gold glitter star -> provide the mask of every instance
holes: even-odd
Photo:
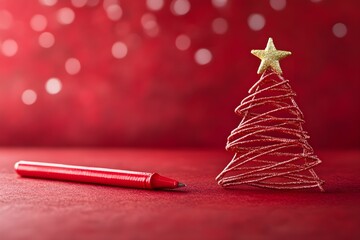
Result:
[[[290,53],[292,52],[278,50],[276,49],[272,38],[269,38],[266,46],[265,50],[252,50],[251,53],[257,57],[261,59],[261,62],[257,72],[259,74],[261,74],[269,68],[271,68],[277,73],[282,75],[282,71],[280,67],[279,60],[280,60],[292,54]]]

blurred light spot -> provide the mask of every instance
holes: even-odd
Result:
[[[66,60],[65,65],[65,69],[68,74],[73,75],[78,74],[81,69],[81,65],[79,60],[75,58],[70,58]]]
[[[265,25],[265,18],[260,14],[251,14],[248,19],[248,24],[251,30],[258,31],[262,29]]]
[[[190,10],[191,6],[190,7],[190,2],[187,0],[173,0],[170,7],[171,11],[174,15],[183,15],[187,14]]]
[[[150,29],[154,28],[157,24],[155,16],[152,14],[146,13],[148,14],[144,14],[141,18],[141,23],[144,29]]]
[[[9,29],[11,27],[13,20],[13,18],[10,12],[6,10],[0,10],[0,29]]]
[[[71,0],[71,2],[74,7],[79,7],[77,8],[83,7],[87,4],[87,0]]]
[[[147,13],[148,14],[144,14],[141,19],[141,23],[147,35],[153,37],[157,36],[160,30],[155,17],[153,14]]]
[[[124,58],[127,55],[128,49],[125,43],[124,43],[120,41],[116,42],[115,42],[112,47],[112,54],[115,58],[120,59]]]
[[[108,6],[115,4],[118,4],[118,0],[104,0],[103,3],[103,8],[106,10]]]
[[[214,32],[214,33],[221,34],[225,34],[228,29],[228,25],[227,21],[223,18],[217,18],[213,20],[212,24],[212,28]]]
[[[36,92],[30,89],[25,90],[22,94],[21,99],[23,103],[27,105],[31,105],[35,103],[37,99],[37,95]]]
[[[278,11],[283,10],[286,6],[286,0],[270,0],[270,5],[273,9]]]
[[[45,6],[54,6],[57,2],[57,0],[39,0],[40,4],[44,5]]]
[[[60,92],[62,88],[62,84],[61,81],[57,78],[51,78],[46,82],[45,86],[45,90],[46,88],[47,93],[52,94],[56,94]]]
[[[223,7],[227,4],[227,0],[212,0],[212,3],[214,7]]]
[[[200,65],[204,65],[209,63],[212,59],[212,55],[210,51],[207,49],[204,48],[197,50],[194,56],[196,63],[198,63]]]
[[[4,41],[3,42],[1,46],[1,52],[2,52],[4,56],[11,57],[15,55],[17,53],[18,49],[18,45],[16,41],[12,39],[8,39]]]
[[[87,0],[87,6],[93,7],[98,5],[100,0]]]
[[[183,34],[182,34],[178,36],[175,41],[175,44],[178,49],[183,51],[188,49],[189,48],[191,44],[191,40],[187,35]]]
[[[57,11],[57,19],[60,24],[64,24],[65,25],[70,24],[74,21],[75,17],[75,14],[73,10],[69,8],[65,7],[60,9]]]
[[[55,38],[53,34],[49,32],[45,32],[41,34],[40,35],[38,39],[38,42],[41,47],[45,48],[49,48],[53,46],[55,42]]]
[[[150,10],[157,11],[163,8],[164,4],[164,0],[146,0],[146,4],[148,9]]]
[[[318,3],[322,1],[323,0],[311,0],[311,2],[316,3]]]
[[[45,30],[45,29],[47,25],[47,18],[46,20],[45,16],[37,14],[38,15],[35,15],[31,18],[30,23],[31,28],[35,31],[41,31]]]
[[[113,4],[109,5],[106,9],[106,12],[109,19],[115,21],[119,20],[122,16],[123,12],[121,8],[118,4]]]
[[[332,30],[334,35],[339,38],[343,38],[347,33],[347,28],[345,24],[341,23],[337,23],[333,26]]]

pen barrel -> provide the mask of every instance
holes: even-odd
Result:
[[[148,173],[129,171],[118,170],[114,169],[98,168],[76,166],[57,164],[52,164],[24,161],[20,161],[15,164],[15,170],[21,177],[39,178],[86,183],[92,183],[124,187],[152,189],[151,180],[154,173]]]

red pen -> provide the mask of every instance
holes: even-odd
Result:
[[[156,173],[150,173],[130,171],[121,170],[104,168],[90,167],[60,164],[28,161],[19,161],[14,165],[15,170],[20,176],[24,177],[48,179],[68,181],[99,184],[133,188],[154,189],[173,189],[186,186],[186,185],[177,181],[160,175]]]

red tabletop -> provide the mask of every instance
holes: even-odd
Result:
[[[324,187],[326,192],[321,194],[318,190],[302,191],[275,191],[253,188],[223,189],[217,185],[214,179],[231,158],[231,153],[219,150],[158,150],[118,149],[0,149],[0,239],[145,239],[360,239],[360,151],[316,151],[323,163],[315,169],[319,176],[326,181]],[[16,175],[13,169],[14,162],[22,159],[29,160],[154,172],[176,179],[187,184],[186,188],[169,191],[158,191],[122,188],[46,180],[21,178]]]

